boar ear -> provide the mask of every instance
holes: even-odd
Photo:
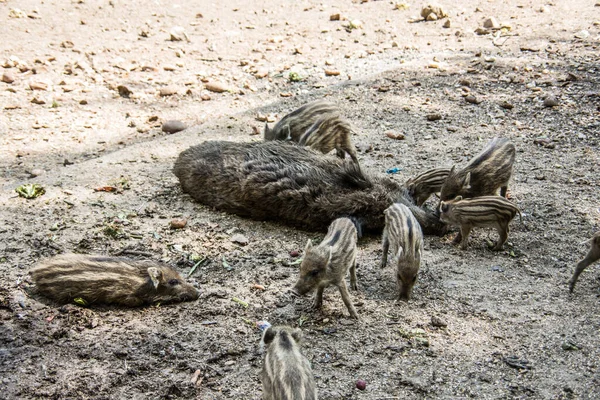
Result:
[[[305,249],[305,253],[313,247],[312,244],[312,240],[310,239],[308,239]]]
[[[263,342],[266,344],[268,344],[272,342],[275,336],[275,331],[273,327],[271,326],[266,329],[263,335]]]
[[[468,172],[465,177],[463,184],[463,189],[471,189],[470,181],[471,177],[471,172]]]
[[[292,332],[291,334],[296,343],[301,343],[302,339],[303,341],[303,336],[302,332],[299,328],[295,328]]]
[[[270,129],[268,125],[268,122],[265,122],[264,131],[263,130],[264,134],[266,134],[270,132]]]
[[[454,164],[451,168],[449,173],[450,175],[454,173],[455,169],[456,166]]]
[[[291,131],[289,125],[286,125],[287,132],[287,136],[285,140],[292,140],[291,133]]]
[[[447,203],[443,201],[441,201],[440,204],[440,212],[447,212],[449,208]]]
[[[149,276],[152,282],[155,289],[158,288],[159,284],[163,277],[162,271],[159,269],[155,267],[149,267],[147,270]]]

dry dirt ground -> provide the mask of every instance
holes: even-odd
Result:
[[[443,3],[451,21],[414,22],[424,3],[411,0],[407,10],[388,1],[285,1],[169,2],[0,0],[0,178],[0,392],[3,398],[136,398],[257,399],[261,397],[258,319],[301,327],[305,335],[304,352],[311,361],[322,399],[598,398],[600,390],[600,273],[597,265],[586,270],[572,295],[566,287],[575,263],[588,249],[578,244],[600,229],[599,38],[600,9],[591,1],[467,1]],[[359,242],[359,293],[350,293],[362,320],[351,322],[337,292],[326,291],[323,311],[311,311],[309,298],[290,299],[284,294],[295,281],[298,267],[289,252],[302,250],[307,239],[321,240],[323,232],[304,232],[273,223],[246,220],[203,207],[182,194],[171,169],[178,152],[206,140],[256,141],[252,126],[262,127],[256,116],[280,117],[305,102],[324,97],[336,102],[356,127],[355,140],[363,167],[376,174],[399,167],[398,182],[434,166],[464,165],[493,136],[509,137],[518,149],[510,195],[523,212],[523,223],[515,220],[504,252],[489,252],[486,243],[496,233],[477,228],[466,251],[451,246],[452,235],[425,238],[425,258],[412,301],[396,303],[392,267],[380,270],[380,238],[371,235]],[[166,261],[187,275],[198,258],[210,259],[188,279],[203,292],[196,302],[138,308],[59,306],[31,294],[28,270],[42,258],[65,252],[108,254],[148,253],[146,258]],[[32,201],[16,196],[16,186],[38,182],[47,192]],[[178,119],[191,127],[172,136],[160,131],[162,122]],[[491,15],[505,28],[483,36],[473,33]],[[184,230],[170,230],[169,221],[182,216],[189,220]],[[244,247],[229,240],[236,232],[248,237]],[[109,185],[120,187],[117,193],[94,192],[94,188]],[[229,90],[219,94],[205,88],[216,82]],[[446,328],[431,325],[433,315],[448,323]],[[405,141],[388,138],[388,131],[405,134]],[[357,378],[368,382],[364,392],[354,388]],[[556,99],[557,107],[543,107],[546,98]],[[234,296],[249,303],[247,309],[231,300]],[[427,121],[429,114],[440,114],[439,121]],[[290,71],[303,78],[290,83]],[[339,13],[342,21],[330,21],[330,15]],[[474,95],[476,105],[465,100],[466,94]],[[171,32],[183,40],[171,41]]]

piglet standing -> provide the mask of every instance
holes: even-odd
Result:
[[[261,376],[263,388],[263,400],[316,400],[318,395],[311,367],[307,358],[301,353],[300,346],[302,335],[300,329],[294,329],[288,326],[267,327],[263,334],[261,346],[267,348]]]
[[[521,218],[520,210],[513,203],[501,196],[485,196],[467,199],[458,196],[454,200],[440,203],[440,220],[448,224],[460,227],[460,231],[454,240],[455,245],[461,243],[461,248],[466,250],[469,235],[473,227],[494,227],[498,232],[499,238],[492,250],[496,251],[501,250],[508,237],[509,231],[509,224],[518,212]]]
[[[451,170],[447,168],[434,168],[406,181],[405,186],[408,192],[414,200],[416,205],[421,206],[433,193],[439,193]]]
[[[69,254],[55,257],[45,261],[32,269],[30,273],[39,293],[60,303],[68,303],[76,299],[80,299],[86,304],[100,303],[105,304],[114,304],[132,307],[159,302],[175,302],[195,300],[199,297],[199,293],[192,285],[188,283],[173,269],[163,264],[151,261],[136,261],[125,258]]]
[[[291,292],[301,296],[317,288],[314,302],[314,308],[321,308],[322,302],[323,290],[330,285],[338,286],[343,301],[352,317],[358,320],[358,315],[350,299],[345,280],[345,276],[350,269],[351,288],[357,291],[356,264],[356,246],[358,235],[356,227],[349,218],[338,218],[332,222],[324,239],[319,245],[314,246],[309,238],[306,246],[303,260],[300,266],[300,277]]]
[[[591,243],[591,247],[585,258],[578,263],[571,279],[569,282],[569,286],[570,292],[573,292],[574,288],[579,276],[587,267],[600,259],[600,232],[597,232],[591,239],[586,242]]]
[[[399,291],[399,299],[406,300],[410,299],[413,287],[416,282],[421,260],[423,244],[423,235],[420,226],[415,218],[409,208],[402,204],[396,203],[385,210],[385,217],[386,223],[383,234],[383,245],[382,268],[386,266],[388,253],[390,246],[394,255],[393,261],[396,265],[396,274]]]

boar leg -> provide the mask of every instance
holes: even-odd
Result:
[[[455,237],[452,242],[452,244],[457,245],[461,243],[462,239],[462,235],[460,231],[459,231]]]
[[[356,258],[353,262],[352,266],[350,268],[350,276],[351,288],[354,290],[358,290],[357,282],[356,269]]]
[[[470,225],[466,225],[462,224],[460,229],[460,233],[459,233],[462,239],[460,243],[461,243],[461,249],[464,250],[467,248],[468,240],[472,227]]]
[[[351,144],[349,144],[344,147],[345,152],[348,153],[348,154],[354,163],[358,165],[359,161],[358,162],[357,154],[355,150]]]
[[[318,309],[320,309],[322,305],[323,295],[324,288],[323,286],[319,286],[316,291],[315,297],[314,299],[313,308]]]
[[[349,293],[346,284],[344,280],[342,280],[338,285],[339,290],[342,297],[342,299],[348,310],[352,318],[357,319],[358,319],[358,315],[350,299]]]
[[[386,267],[389,248],[389,240],[387,236],[387,232],[385,231],[384,230],[382,242],[383,244],[383,252],[382,257],[381,268],[382,268]]]
[[[500,195],[505,198],[507,198],[507,194],[508,186],[502,186],[500,189]]]
[[[340,148],[336,148],[336,153],[337,157],[338,157],[342,159],[346,158],[345,157],[345,152],[344,150]]]
[[[507,222],[505,223],[499,223],[497,227],[497,232],[498,230],[499,237],[498,241],[492,250],[497,251],[501,250],[504,244],[507,240],[508,239],[509,227]]]
[[[588,253],[585,258],[578,263],[574,272],[573,276],[569,282],[569,286],[570,292],[573,292],[576,283],[580,274],[590,265],[599,259],[600,259],[600,250],[596,249],[593,247]]]

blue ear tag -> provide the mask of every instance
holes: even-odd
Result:
[[[389,174],[395,174],[399,172],[400,170],[401,172],[401,168],[396,167],[394,168],[393,168],[386,170],[386,173]]]

